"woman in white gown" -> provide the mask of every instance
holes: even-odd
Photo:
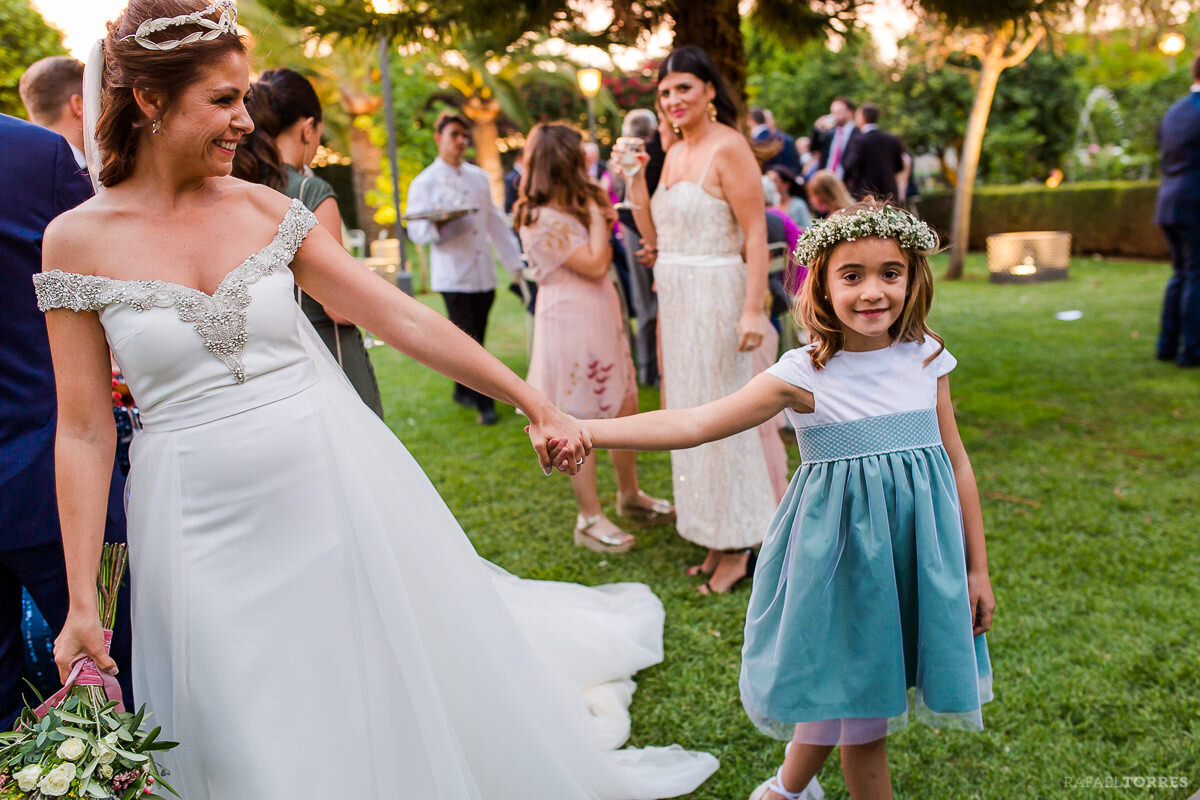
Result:
[[[764,313],[767,279],[766,213],[758,165],[747,140],[737,129],[734,101],[710,57],[698,47],[688,45],[675,49],[659,68],[658,105],[680,138],[669,148],[656,192],[650,199],[643,169],[630,180],[629,189],[639,232],[657,245],[658,255],[653,271],[658,293],[664,400],[668,409],[699,406],[735,392],[774,361],[779,337]],[[757,429],[671,455],[678,531],[683,538],[710,549],[703,563],[690,569],[689,574],[712,575],[700,590],[717,593],[728,591],[752,572],[751,552],[762,542],[787,483],[786,453],[775,420]]]
[[[40,305],[46,309],[59,392],[58,485],[72,606],[54,650],[61,671],[85,655],[111,671],[97,620],[94,589],[112,447],[108,365],[110,347],[141,405],[145,428],[133,445],[128,504],[133,584],[135,690],[179,748],[164,760],[186,800],[362,797],[464,800],[669,797],[691,791],[717,767],[714,757],[673,747],[624,750],[633,672],[661,659],[662,606],[644,585],[597,587],[520,581],[479,558],[419,466],[348,385],[294,302],[296,282],[411,356],[528,413],[531,438],[547,472],[552,451],[570,453],[555,465],[573,472],[589,450],[580,428],[447,321],[363,269],[339,247],[300,203],[228,176],[238,139],[252,127],[243,102],[250,81],[229,0],[205,8],[187,0],[132,0],[87,67],[89,160],[104,192],[53,222],[44,239],[45,270],[36,280]]]

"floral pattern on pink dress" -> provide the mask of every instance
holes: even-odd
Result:
[[[617,291],[610,278],[590,279],[565,267],[563,262],[580,247],[588,244],[588,230],[573,216],[548,206],[537,209],[537,220],[519,230],[531,277],[538,283],[533,346],[527,381],[545,393],[557,407],[581,419],[616,417],[627,397],[636,397],[635,373]]]

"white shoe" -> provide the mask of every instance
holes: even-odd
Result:
[[[749,800],[764,800],[770,792],[774,792],[785,800],[823,800],[825,795],[815,776],[810,780],[807,786],[797,792],[791,792],[785,789],[782,780],[782,772],[783,766],[781,765],[776,775],[772,777],[757,787],[750,796]],[[790,741],[785,749],[785,756],[791,745]]]

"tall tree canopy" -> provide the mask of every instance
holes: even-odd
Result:
[[[62,33],[48,24],[28,0],[0,0],[0,113],[25,118],[26,114],[18,93],[19,78],[30,65],[44,57],[68,54],[62,43]]]

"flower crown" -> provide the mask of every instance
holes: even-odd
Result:
[[[144,48],[152,50],[171,50],[181,45],[203,40],[212,40],[225,33],[237,33],[237,10],[234,0],[217,0],[204,9],[185,15],[152,19],[141,23],[135,33],[122,38],[121,41],[132,39]],[[210,29],[206,31],[196,31],[180,39],[157,42],[151,40],[149,36],[175,26],[186,26],[197,25]],[[209,18],[220,11],[216,21]]]
[[[902,248],[923,251],[932,251],[938,247],[938,236],[928,224],[906,212],[891,206],[885,206],[880,208],[865,208],[849,213],[834,213],[824,220],[811,225],[801,236],[793,254],[797,263],[807,266],[813,262],[819,253],[841,242],[871,237],[895,239]]]

